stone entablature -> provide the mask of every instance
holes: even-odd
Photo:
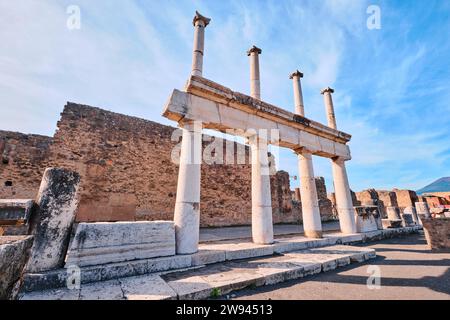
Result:
[[[163,116],[175,121],[197,120],[202,122],[205,129],[213,129],[224,132],[228,130],[236,130],[236,134],[240,133],[244,136],[250,136],[249,129],[264,129],[268,130],[275,129],[279,130],[279,146],[294,149],[306,148],[314,155],[332,158],[341,157],[347,160],[351,158],[350,151],[346,143],[351,139],[350,135],[340,131],[332,129],[324,125],[288,111],[241,93],[234,92],[230,89],[204,78],[196,76],[191,76],[186,86],[186,92],[174,90],[163,112]]]

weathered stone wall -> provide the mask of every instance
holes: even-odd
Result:
[[[177,153],[180,134],[172,142],[172,135],[176,128],[137,118],[123,115],[92,107],[68,103],[62,112],[55,138],[7,132],[0,132],[0,153],[3,159],[0,165],[0,198],[35,198],[45,169],[50,166],[68,168],[81,174],[80,202],[77,214],[77,222],[144,220],[172,220],[176,194],[178,167],[172,160],[172,152]],[[245,164],[206,164],[202,165],[201,196],[201,226],[219,226],[251,224],[251,166],[249,162],[249,148],[239,145],[246,150]],[[274,223],[295,223],[301,221],[301,204],[293,204],[291,193],[288,172],[280,171],[271,177],[273,216]],[[317,178],[316,182],[321,212],[324,220],[328,220],[332,215],[332,202],[327,198],[324,178]],[[204,152],[210,152],[212,148],[206,149],[215,138],[204,136]],[[13,187],[5,187],[5,181],[12,181]],[[235,152],[239,146],[235,142],[234,147]]]
[[[30,135],[14,132],[4,131],[0,131],[0,198],[34,198],[36,194],[49,157],[49,147],[53,138],[37,135]]]
[[[419,200],[416,193],[414,191],[410,190],[404,190],[394,189],[393,192],[395,192],[397,199],[397,203],[402,213],[406,207],[410,207],[410,206],[414,207],[416,202]]]
[[[425,235],[430,249],[435,250],[443,250],[450,251],[450,218],[440,218],[436,219],[422,219],[422,223],[424,228]]]
[[[325,180],[323,177],[316,177],[315,180],[318,197],[319,203],[319,207],[322,218],[325,221],[333,219],[333,206],[332,201],[328,198]]]

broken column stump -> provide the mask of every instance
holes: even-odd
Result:
[[[73,224],[78,203],[78,190],[80,182],[80,174],[69,170],[58,168],[47,168],[44,173],[43,177],[37,198],[38,211],[36,215],[36,220],[33,233],[34,237],[34,242],[31,251],[31,255],[26,268],[27,272],[40,272],[49,270],[63,266],[65,254],[67,250],[71,228]]]

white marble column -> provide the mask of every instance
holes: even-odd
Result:
[[[340,158],[335,158],[332,162],[332,169],[334,182],[334,186],[336,199],[336,206],[339,217],[341,232],[347,234],[356,233],[356,227],[355,218],[352,199],[345,164],[345,160]]]
[[[302,207],[303,227],[305,236],[312,238],[322,238],[322,227],[315,179],[313,168],[312,155],[305,149],[298,152],[298,161],[300,180],[301,203]]]
[[[202,145],[202,126],[200,122],[179,123],[183,132],[181,146],[177,191],[174,218],[176,237],[176,250],[177,254],[189,254],[198,252],[200,216],[200,189]]]
[[[260,88],[260,77],[259,60],[259,56],[262,52],[263,51],[259,48],[258,48],[254,45],[252,48],[247,51],[247,54],[250,58],[250,75],[251,85],[250,90],[251,88],[251,93],[250,95],[254,98],[259,100],[261,99]]]
[[[269,162],[267,141],[259,138],[255,135],[248,140],[251,147],[252,173],[251,177],[252,187],[252,234],[253,242],[259,244],[270,244],[274,242],[273,229],[272,212]]]
[[[318,238],[322,237],[322,229],[320,212],[319,208],[317,192],[313,167],[312,154],[307,149],[303,148],[301,150],[297,150],[298,164],[300,180],[300,187],[303,223],[303,227],[305,236],[313,238]],[[289,76],[293,80],[293,84],[295,107],[295,114],[302,116],[305,116],[301,82],[302,75],[304,74],[297,70]]]
[[[210,19],[203,16],[196,11],[196,14],[193,20],[193,24],[195,29],[194,34],[193,58],[192,65],[192,70],[191,74],[195,76],[202,76],[203,65],[204,47],[204,31],[206,27],[209,23]]]
[[[324,101],[326,109],[328,125],[330,128],[337,129],[336,120],[335,116],[333,103],[332,98],[332,93],[334,93],[334,89],[327,87],[328,88],[322,90],[321,93],[324,97]]]
[[[302,116],[305,116],[304,106],[303,99],[301,83],[301,78],[303,77],[303,73],[299,72],[301,71],[296,70],[296,72],[295,72],[290,75],[290,79],[294,80],[293,81],[294,98],[295,104],[295,114]]]

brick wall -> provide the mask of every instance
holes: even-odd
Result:
[[[53,138],[37,135],[30,135],[14,132],[4,131],[0,131],[0,198],[34,198],[37,193],[44,170],[46,166],[49,155],[49,147]]]
[[[54,138],[0,131],[0,153],[3,159],[0,165],[0,198],[34,198],[37,193],[44,169],[49,166],[65,167],[79,172],[82,176],[81,197],[77,215],[77,221],[169,220],[173,219],[173,211],[175,202],[178,167],[172,160],[172,152],[177,153],[180,139],[171,140],[176,128],[137,118],[119,114],[88,106],[68,103],[63,110]],[[249,148],[235,143],[233,149],[244,148],[246,156],[245,164],[202,164],[201,197],[201,226],[251,225],[251,166],[249,162]],[[280,171],[271,177],[273,216],[274,223],[295,223],[301,221],[301,204],[292,202],[289,177],[288,172]],[[316,182],[321,212],[324,220],[328,220],[332,215],[332,205],[326,194],[326,186],[323,178],[317,178]],[[220,142],[223,140],[206,136],[202,151],[209,152],[210,141]],[[5,187],[5,181],[12,181],[13,187]]]

